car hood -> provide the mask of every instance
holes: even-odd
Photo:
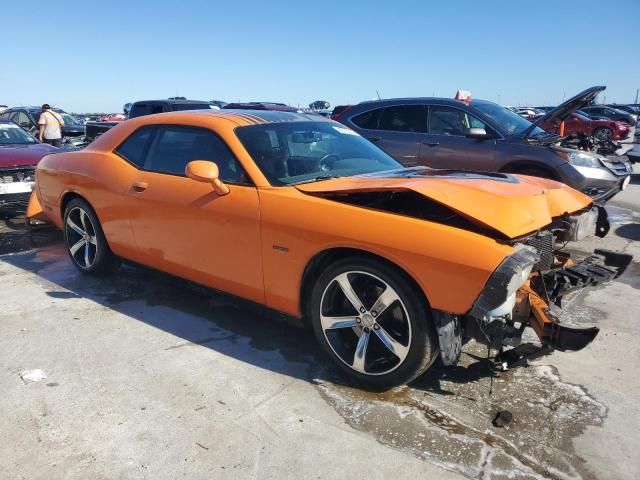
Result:
[[[427,169],[418,168],[339,178],[297,185],[297,189],[303,193],[321,196],[333,193],[338,194],[383,191],[412,191],[447,207],[473,223],[497,231],[510,238],[517,238],[548,226],[554,217],[580,210],[592,204],[591,198],[559,182],[530,176]]]
[[[8,145],[0,146],[0,168],[24,166],[34,166],[45,156],[52,153],[61,152],[58,148],[45,144],[36,143],[28,145]]]
[[[531,132],[538,126],[544,123],[550,122],[554,120],[561,121],[565,119],[572,113],[582,108],[595,99],[598,94],[606,89],[606,86],[595,86],[585,90],[577,95],[564,102],[537,119],[523,133],[524,137],[528,137]]]

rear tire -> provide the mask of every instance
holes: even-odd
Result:
[[[96,214],[89,204],[84,200],[77,198],[70,201],[65,209],[64,218],[64,237],[68,252],[74,266],[83,273],[91,275],[104,275],[114,272],[118,267],[121,261],[111,252]]]
[[[421,293],[402,272],[392,266],[377,260],[354,257],[337,261],[328,267],[320,276],[314,285],[310,301],[311,323],[316,337],[323,348],[342,370],[359,384],[378,391],[406,384],[422,374],[432,363],[438,351],[438,346],[430,310]]]

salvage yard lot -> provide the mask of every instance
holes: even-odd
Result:
[[[285,478],[532,478],[639,478],[640,420],[640,381],[638,377],[640,329],[640,265],[636,263],[617,281],[572,299],[572,321],[597,323],[602,332],[590,346],[574,354],[557,352],[496,376],[490,394],[490,372],[485,349],[470,344],[459,367],[433,369],[409,386],[378,395],[353,389],[321,351],[310,333],[294,321],[248,303],[143,268],[124,267],[112,278],[97,279],[80,276],[70,263],[58,232],[40,228],[27,237],[19,219],[7,219],[0,229],[0,276],[2,283],[0,322],[0,413],[0,478]],[[635,173],[630,188],[607,205],[613,224],[609,237],[576,243],[571,250],[583,256],[600,247],[640,256],[640,175]],[[505,428],[491,426],[492,417],[503,408],[513,413],[513,423]],[[23,372],[40,369],[47,377],[34,383],[20,377]]]

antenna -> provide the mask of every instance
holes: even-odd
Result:
[[[379,93],[377,89],[376,92],[378,100],[382,99],[381,98]]]

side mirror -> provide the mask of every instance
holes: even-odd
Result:
[[[470,128],[466,134],[466,137],[469,138],[481,139],[485,139],[490,137],[484,128]]]
[[[185,174],[187,177],[200,182],[210,183],[217,194],[222,196],[231,193],[229,189],[219,178],[219,170],[216,164],[209,161],[199,160],[195,160],[188,163],[185,168]]]

